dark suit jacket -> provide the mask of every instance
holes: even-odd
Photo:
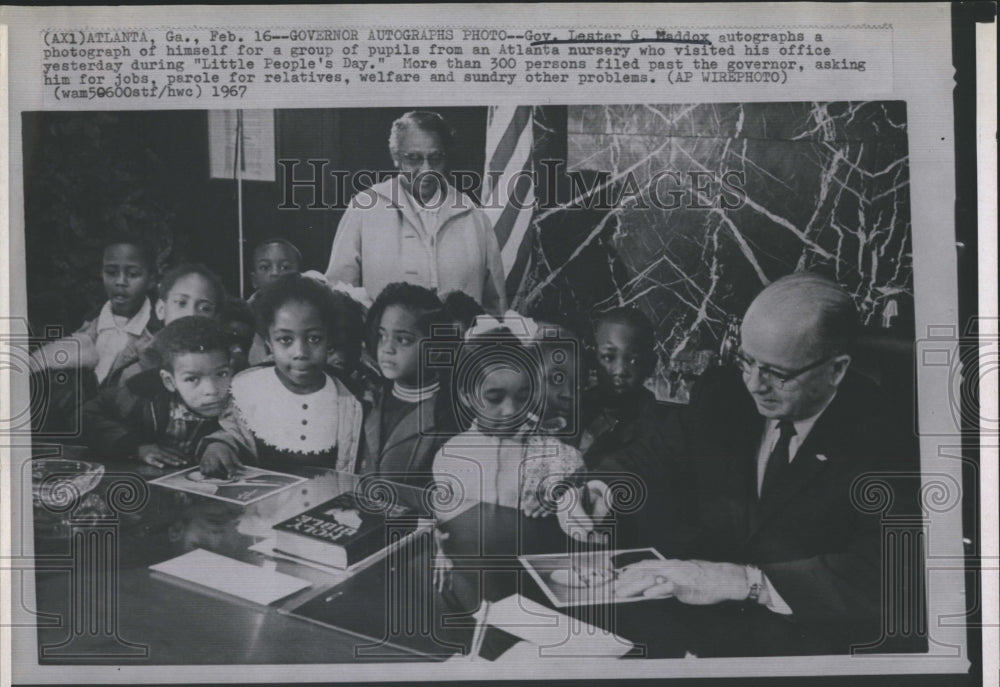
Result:
[[[903,432],[889,425],[886,400],[874,385],[850,373],[795,455],[786,480],[762,502],[757,495],[757,456],[765,425],[739,375],[720,369],[707,374],[695,389],[690,406],[677,415],[669,430],[671,450],[682,450],[698,498],[692,524],[696,531],[691,553],[696,557],[759,565],[773,588],[792,608],[796,622],[814,626],[838,641],[841,647],[879,642],[884,613],[883,577],[890,590],[919,581],[922,562],[918,545],[901,569],[890,568],[882,549],[892,541],[884,535],[893,522],[888,517],[914,516],[919,530],[916,495],[919,484],[919,462]],[[892,490],[892,503],[879,504],[880,483]],[[908,613],[922,613],[921,605],[896,609]]]
[[[403,417],[395,427],[389,428],[388,436],[381,438],[382,410],[386,391],[377,398],[364,423],[364,434],[359,451],[360,455],[359,474],[378,473],[391,481],[423,487],[433,482],[432,465],[434,456],[447,440],[456,433],[454,422],[447,404],[440,396],[441,392],[432,400],[420,403]]]

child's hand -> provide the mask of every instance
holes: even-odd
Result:
[[[521,507],[522,511],[527,517],[534,518],[544,517],[550,512],[541,502],[534,493],[524,492],[521,498]]]
[[[168,466],[173,467],[183,466],[188,462],[186,457],[170,449],[154,444],[147,444],[138,447],[137,456],[139,460],[149,465],[162,469]]]
[[[564,532],[578,541],[587,541],[590,537],[590,533],[594,528],[593,508],[592,504],[593,494],[589,486],[585,485],[573,491],[566,491],[559,498],[556,508],[556,517],[559,521],[559,525]]]
[[[229,478],[242,471],[244,467],[233,450],[221,442],[212,442],[206,447],[201,459],[200,470],[203,475],[210,477],[222,477]]]

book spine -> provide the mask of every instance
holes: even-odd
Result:
[[[348,566],[352,565],[361,560],[390,545],[395,541],[404,537],[415,530],[419,519],[406,517],[387,520],[384,527],[376,527],[344,546],[347,554],[347,562]]]

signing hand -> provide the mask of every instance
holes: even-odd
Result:
[[[669,561],[643,562],[628,566],[619,573],[615,589],[616,596],[673,597],[684,603],[695,605],[708,605],[730,600],[742,600],[748,598],[750,587],[745,567],[730,563],[699,561],[668,560]]]
[[[244,467],[233,450],[221,442],[212,442],[206,448],[201,458],[200,467],[201,473],[208,477],[221,477],[230,478],[242,471]]]
[[[168,467],[176,467],[185,465],[188,462],[186,457],[170,449],[154,444],[146,444],[138,447],[137,456],[139,460],[149,465],[162,469]]]

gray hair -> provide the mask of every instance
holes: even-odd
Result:
[[[389,149],[392,156],[396,158],[399,148],[399,136],[413,127],[438,136],[444,149],[445,153],[449,152],[453,143],[454,133],[451,127],[441,115],[435,112],[414,110],[404,114],[392,123],[389,139]]]

